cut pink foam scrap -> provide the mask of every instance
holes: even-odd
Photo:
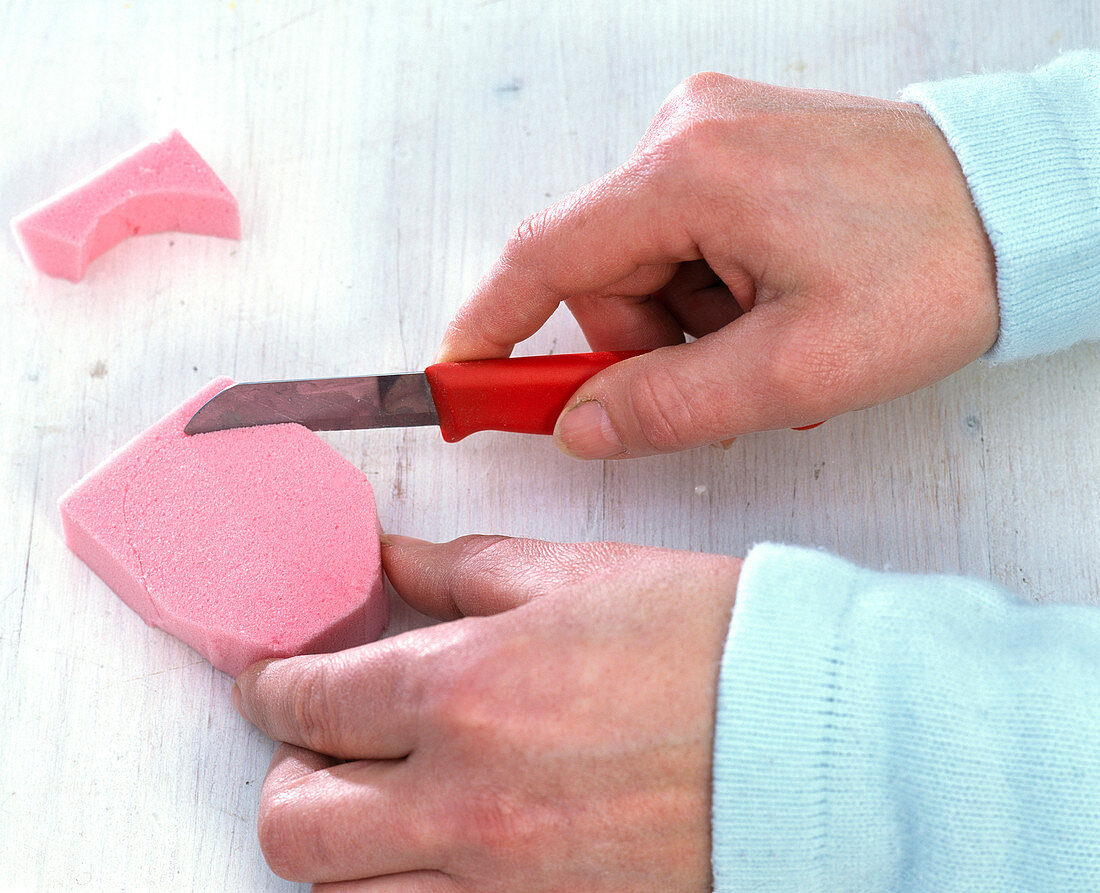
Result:
[[[340,650],[374,640],[385,628],[388,610],[380,561],[379,526],[372,489],[364,474],[311,431],[294,423],[187,436],[183,426],[205,401],[234,382],[221,377],[113,454],[64,494],[59,504],[66,543],[121,599],[149,623],[186,642],[219,669],[233,676],[258,659]]]
[[[79,282],[91,261],[131,235],[174,231],[239,239],[241,229],[238,205],[231,192],[178,130],[172,130],[167,136],[144,143],[82,180],[12,219],[12,231],[26,262],[47,275]]]

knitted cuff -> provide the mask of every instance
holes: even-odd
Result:
[[[986,359],[996,362],[1053,352],[1083,340],[1100,338],[1100,52],[1074,52],[1031,74],[998,73],[909,86],[900,98],[920,104],[939,126],[958,158],[995,252],[1001,323],[999,337]]]

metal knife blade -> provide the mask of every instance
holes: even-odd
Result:
[[[328,431],[372,428],[439,425],[439,419],[426,376],[422,373],[242,383],[223,390],[204,404],[185,426],[184,432],[189,435],[235,428],[284,423],[297,423],[316,431]]]

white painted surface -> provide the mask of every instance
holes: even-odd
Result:
[[[11,237],[0,240],[0,494],[9,510],[0,526],[0,889],[277,890],[292,888],[267,872],[254,837],[258,791],[272,746],[237,717],[227,697],[230,681],[170,637],[146,627],[63,546],[54,502],[64,489],[118,446],[219,373],[249,379],[410,370],[429,363],[449,316],[520,218],[623,161],[666,93],[684,76],[708,68],[768,81],[890,96],[911,81],[984,68],[1031,67],[1067,48],[1100,44],[1100,18],[1090,0],[993,4],[954,0],[747,0],[743,2],[356,2],[7,2],[0,7],[0,218],[8,218],[149,136],[178,125],[238,196],[245,225],[241,243],[174,234],[129,240],[96,262],[80,284],[45,279],[24,267]],[[373,482],[386,528],[431,539],[491,531],[567,540],[612,539],[739,554],[762,538],[820,545],[867,564],[919,571],[956,571],[994,579],[1040,599],[1100,600],[1100,438],[1096,438],[1100,348],[1009,368],[971,368],[932,389],[804,434],[784,431],[743,438],[732,448],[619,464],[579,464],[560,457],[544,439],[484,434],[450,447],[431,429],[327,435]],[[583,340],[568,318],[560,315],[521,352],[583,350]],[[419,622],[408,611],[396,611],[395,632]]]

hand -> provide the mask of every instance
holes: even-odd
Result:
[[[363,891],[672,891],[709,889],[709,812],[711,756],[718,670],[741,565],[736,559],[614,544],[563,545],[497,537],[468,537],[440,546],[392,536],[383,550],[385,569],[397,592],[416,609],[449,621],[340,653],[258,663],[241,674],[233,695],[244,716],[280,742],[261,793],[260,843],[271,868],[286,878],[316,882],[358,881],[337,889]]]
[[[563,450],[581,458],[616,458],[674,451],[765,429],[801,426],[901,396],[945,377],[984,353],[997,338],[998,314],[993,253],[954,154],[930,118],[916,105],[827,92],[786,89],[709,73],[688,78],[665,103],[626,164],[522,223],[446,331],[439,360],[463,360],[503,356],[545,322],[560,302],[567,303],[594,349],[640,349],[676,345],[616,365],[584,384],[559,420],[555,436]]]

